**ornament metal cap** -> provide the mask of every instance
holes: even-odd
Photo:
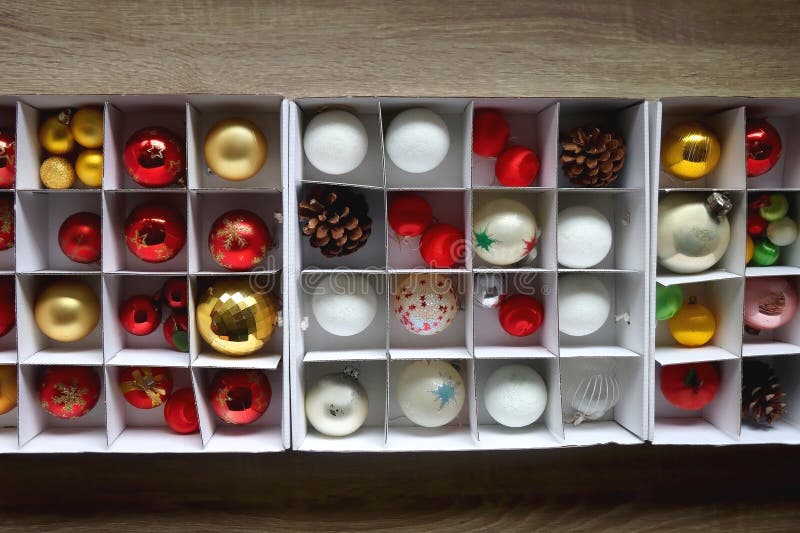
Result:
[[[707,207],[711,215],[721,218],[729,213],[733,209],[733,204],[730,198],[727,194],[717,192],[713,192],[707,197],[706,202]]]
[[[69,126],[71,122],[72,118],[74,112],[72,108],[66,108],[59,112],[57,116],[59,122],[67,126]]]

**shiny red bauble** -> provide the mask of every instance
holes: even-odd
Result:
[[[164,416],[165,421],[170,428],[177,433],[184,434],[196,433],[199,429],[199,422],[194,392],[191,388],[185,388],[176,391],[168,398],[165,405]]]
[[[388,209],[388,221],[393,230],[400,236],[405,237],[415,237],[421,235],[432,222],[432,209],[429,203],[422,196],[412,193],[400,193],[392,195],[389,202]]]
[[[13,196],[8,193],[0,195],[0,251],[4,251],[13,247],[15,242],[15,216]]]
[[[661,367],[660,387],[665,399],[674,406],[686,410],[699,410],[711,402],[719,389],[720,381],[719,372],[714,364],[706,362],[669,365]]]
[[[173,386],[173,380],[171,372],[168,368],[156,367],[125,367],[120,369],[118,377],[118,384],[126,401],[133,406],[140,409],[150,409],[160,406],[170,396]]]
[[[100,396],[101,387],[99,375],[94,368],[86,366],[51,366],[46,369],[41,377],[39,384],[39,403],[47,412],[59,418],[70,419],[81,417],[91,411],[97,403]]]
[[[212,407],[217,416],[226,423],[242,425],[251,423],[258,419],[265,413],[269,406],[271,398],[271,388],[269,382],[263,372],[259,370],[225,370],[218,373],[211,384],[210,393],[210,399]]]
[[[75,262],[84,264],[98,262],[101,256],[101,219],[97,214],[88,212],[80,212],[70,216],[61,224],[58,235],[59,245],[65,256]]]
[[[213,224],[208,237],[208,244],[210,253],[215,262],[225,269],[233,271],[245,271],[250,270],[262,263],[266,256],[271,240],[269,231],[263,220],[256,214],[248,210],[239,209],[229,211],[218,217]]]
[[[465,254],[466,246],[463,231],[452,225],[441,223],[430,226],[424,233],[420,242],[420,253],[424,261],[433,268],[447,268],[452,266],[462,260]]]
[[[188,286],[187,279],[182,277],[175,277],[167,280],[161,289],[157,293],[154,298],[158,301],[163,303],[172,309],[185,309],[188,305]]]
[[[125,222],[125,235],[128,248],[136,257],[147,262],[158,263],[168,261],[177,255],[186,243],[186,224],[182,215],[175,209],[168,205],[155,203],[147,203],[139,206],[132,211]]]
[[[502,301],[499,307],[499,320],[502,327],[506,332],[513,336],[524,337],[532,334],[538,330],[543,322],[544,310],[542,304],[530,295],[517,294],[506,298]]]
[[[502,114],[494,110],[480,110],[475,113],[473,124],[473,152],[478,155],[486,157],[496,157],[501,151],[508,141],[510,134],[510,129],[508,124]]]
[[[0,189],[9,189],[14,188],[16,171],[16,147],[14,134],[6,131],[0,131]]]
[[[134,335],[141,336],[147,335],[153,332],[159,325],[161,321],[161,312],[159,306],[151,297],[143,295],[138,295],[130,298],[121,304],[119,311],[119,319],[120,323],[125,330]]]
[[[188,331],[189,327],[188,320],[188,316],[186,312],[181,310],[175,310],[166,320],[163,327],[163,332],[165,339],[170,345],[174,349],[181,352],[189,352],[189,342]]]
[[[540,164],[537,155],[531,150],[527,148],[519,146],[512,146],[501,153],[496,160],[495,169],[495,174],[499,182],[506,187],[523,187],[530,186],[534,181],[538,173]]]
[[[763,235],[766,231],[768,223],[761,215],[758,210],[754,210],[748,210],[747,219],[747,232],[750,236],[755,237]]]
[[[782,150],[782,143],[778,131],[768,122],[762,119],[758,120],[747,120],[745,136],[746,144],[746,169],[747,177],[757,177],[771,170],[780,158]]]
[[[140,130],[131,135],[126,144],[123,155],[124,165],[134,181],[140,185],[150,188],[165,187],[176,183],[185,177],[186,162],[184,152],[178,139],[172,132],[165,128],[157,127],[148,127]]]
[[[5,276],[0,278],[0,337],[4,336],[14,328],[16,315],[15,310],[15,286],[13,277]]]

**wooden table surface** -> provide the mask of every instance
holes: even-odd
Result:
[[[409,1],[402,2],[218,1],[153,2],[142,1],[4,2],[0,35],[2,93],[277,93],[289,96],[338,95],[628,96],[707,95],[800,96],[800,7],[795,1],[609,1],[605,2]],[[0,456],[0,527],[66,531],[109,530],[196,531],[374,529],[511,530],[554,529],[797,530],[800,517],[800,447],[657,447],[646,445],[520,452],[397,454],[306,454],[183,456]]]

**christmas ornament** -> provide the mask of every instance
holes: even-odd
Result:
[[[768,225],[767,221],[763,218],[758,210],[749,209],[747,217],[747,232],[749,236],[756,237],[760,236],[764,234]]]
[[[59,247],[66,257],[75,262],[85,264],[99,262],[101,255],[101,218],[97,214],[89,212],[80,212],[69,216],[60,226],[58,234]]]
[[[174,310],[166,320],[163,327],[163,334],[165,339],[174,350],[186,353],[189,351],[189,337],[188,332],[189,328],[188,317],[187,313],[183,310]]]
[[[191,388],[185,388],[176,391],[170,395],[165,404],[164,413],[164,417],[165,421],[170,428],[177,433],[182,434],[187,434],[196,433],[199,429],[198,415],[194,393]]]
[[[204,145],[204,151],[205,159],[210,169],[221,178],[232,181],[242,181],[250,178],[257,174],[266,162],[268,155],[268,145],[265,136],[256,124],[249,120],[241,118],[229,118],[218,122],[210,129],[205,138]]]
[[[72,110],[66,109],[58,114],[47,118],[41,125],[38,132],[39,141],[42,147],[48,152],[55,155],[63,155],[68,153],[73,149],[75,142],[70,126],[70,122],[72,114]]]
[[[188,305],[188,284],[185,277],[174,277],[167,280],[154,297],[155,300],[163,303],[172,309],[185,309]]]
[[[369,142],[366,130],[360,119],[353,114],[342,110],[328,110],[318,114],[310,121],[306,127],[303,140],[303,146],[306,157],[311,164],[321,172],[334,175],[340,175],[348,173],[359,167],[367,155]]]
[[[100,306],[98,298],[94,290],[82,281],[74,280],[59,280],[52,283],[41,292],[36,299],[34,309],[34,317],[38,327],[50,339],[60,342],[73,342],[83,339],[93,331],[99,322],[100,314]]]
[[[365,277],[356,277],[346,273],[326,275],[316,286],[313,290],[312,309],[315,319],[324,330],[334,335],[347,337],[359,334],[368,328],[372,323],[376,315],[378,306],[378,299],[375,289],[370,281]]]
[[[239,357],[250,355],[260,350],[272,336],[278,320],[278,307],[272,296],[257,291],[252,288],[247,278],[231,278],[217,281],[206,290],[196,307],[196,326],[201,336],[214,350],[228,356]]]
[[[680,286],[676,285],[665,286],[657,283],[656,288],[656,317],[658,321],[668,320],[674,317],[680,309],[683,304],[683,292]]]
[[[531,296],[522,294],[515,294],[504,299],[499,306],[499,321],[503,329],[510,335],[520,337],[529,336],[538,330],[543,321],[544,310],[542,304],[537,300]]]
[[[610,130],[604,130],[596,126],[584,126],[570,131],[568,135],[561,139],[561,162],[563,172],[573,185],[577,187],[607,187],[617,180],[624,166],[625,154],[626,149],[623,140],[619,134]]]
[[[694,298],[690,298],[687,304],[682,306],[674,316],[669,321],[668,325],[673,338],[681,345],[689,347],[696,347],[704,345],[711,340],[716,330],[716,320],[712,312],[706,307],[697,303]]]
[[[90,149],[82,151],[78,156],[75,163],[75,171],[78,179],[86,186],[92,188],[98,188],[102,185],[103,169],[103,154],[101,150]]]
[[[540,164],[537,155],[531,150],[527,148],[519,146],[512,146],[501,152],[496,161],[495,170],[495,174],[499,182],[506,187],[526,187],[531,185],[534,181],[538,173]]]
[[[139,130],[130,136],[126,143],[123,155],[123,160],[125,167],[132,178],[136,183],[144,187],[153,188],[170,186],[182,180],[185,176],[186,161],[180,141],[172,132],[165,128],[157,127],[150,127]]]
[[[767,120],[747,119],[745,136],[746,150],[746,172],[748,178],[760,176],[773,168],[781,156],[782,146],[780,135],[774,127]]]
[[[0,415],[8,413],[17,406],[18,392],[16,365],[4,365],[0,367]]]
[[[92,367],[84,366],[51,366],[46,368],[39,383],[39,401],[42,408],[52,415],[64,419],[74,419],[85,415],[94,408],[100,398],[101,384],[97,372]]]
[[[183,216],[175,209],[169,205],[157,203],[146,203],[138,206],[129,215],[125,224],[125,234],[127,247],[135,256],[144,261],[154,263],[159,263],[168,261],[177,255],[183,247],[186,241],[186,225]]]
[[[16,148],[15,137],[13,133],[0,130],[0,189],[9,189],[13,188],[15,184],[16,166]]]
[[[463,260],[466,249],[466,244],[463,231],[450,224],[439,223],[431,226],[423,233],[420,243],[420,253],[424,261],[433,268],[448,268]]]
[[[501,113],[490,109],[476,111],[473,120],[473,152],[479,156],[488,157],[497,157],[508,141],[510,134],[510,128],[507,122]]]
[[[755,242],[752,260],[753,265],[762,267],[771,266],[776,263],[780,255],[780,248],[767,239],[760,238]]]
[[[719,373],[714,364],[706,362],[700,362],[662,366],[660,376],[660,388],[666,400],[675,407],[685,410],[696,410],[701,409],[710,403],[717,393],[720,383]]]
[[[616,374],[615,363],[611,360],[596,358],[565,359],[561,365],[562,373],[562,410],[563,420],[577,426],[586,421],[599,420],[612,411],[619,401],[621,390]]]
[[[502,266],[512,265],[535,253],[535,247],[540,233],[535,217],[528,207],[520,202],[506,198],[498,198],[490,201],[480,206],[474,214],[473,227],[473,248],[478,257],[493,265]]]
[[[508,292],[506,279],[503,274],[491,273],[485,274],[476,274],[474,279],[473,296],[475,303],[485,308],[497,308],[506,297]]]
[[[9,276],[0,277],[0,338],[9,333],[15,326],[16,321],[15,302],[15,295],[14,278]]]
[[[309,423],[318,431],[324,435],[334,437],[342,437],[350,435],[362,427],[368,415],[368,399],[366,391],[357,379],[357,375],[351,370],[347,369],[343,372],[327,374],[314,381],[307,390],[305,400],[305,412]]]
[[[599,210],[586,206],[574,206],[563,210],[558,214],[557,229],[557,248],[558,262],[568,268],[590,268],[599,264],[608,254],[612,246],[613,232],[609,221]]]
[[[270,384],[263,372],[259,370],[223,370],[218,373],[211,384],[209,396],[212,408],[219,418],[226,423],[238,425],[247,425],[259,419],[268,409],[272,394]]]
[[[15,242],[15,212],[13,196],[6,194],[0,194],[0,251],[8,250],[14,246]]]
[[[250,270],[261,264],[266,257],[271,240],[269,231],[266,225],[258,215],[250,211],[242,209],[235,209],[222,214],[213,224],[209,234],[208,241],[209,251],[215,262],[225,269],[235,271],[245,271]]]
[[[417,335],[433,335],[441,332],[451,325],[458,310],[458,303],[452,279],[442,274],[410,274],[398,282],[392,297],[393,311],[405,329]]]
[[[658,209],[658,226],[657,247],[658,263],[674,273],[689,274],[701,272],[715,265],[727,251],[730,241],[730,225],[727,215],[733,206],[730,200],[725,194],[714,192],[706,197],[702,194],[690,193],[671,193],[660,201]]]
[[[312,187],[304,201],[299,202],[299,217],[302,224],[302,233],[310,238],[310,245],[314,248],[319,248],[324,257],[336,257],[349,255],[357,251],[365,245],[371,233],[372,220],[368,215],[369,208],[363,195],[342,187],[320,185]]]
[[[771,242],[777,246],[788,246],[796,241],[798,232],[796,223],[792,220],[788,218],[783,218],[776,221],[770,222],[767,228],[767,237]]]
[[[440,360],[420,360],[408,364],[401,373],[397,385],[397,400],[404,415],[415,424],[425,427],[439,427],[450,423],[461,412],[465,399],[465,387],[459,371],[450,363]]]
[[[744,358],[743,363],[742,402],[741,410],[742,417],[750,420],[758,425],[770,426],[784,415],[786,411],[785,393],[782,388],[773,368],[767,363],[751,358]]]
[[[785,217],[788,213],[789,207],[789,203],[786,195],[779,193],[775,193],[767,196],[759,201],[760,206],[759,211],[764,220],[771,222],[779,220]]]
[[[52,156],[45,159],[41,165],[39,172],[40,178],[45,188],[52,189],[64,189],[71,188],[74,184],[76,180],[76,174],[72,164],[67,158],[58,156]]]
[[[662,139],[661,158],[661,164],[665,171],[682,180],[694,180],[702,178],[712,172],[719,162],[721,154],[720,143],[715,133],[702,124],[695,122],[690,122],[677,125],[670,129]]]
[[[755,250],[755,246],[753,240],[749,234],[746,237],[746,264],[749,264],[753,257]]]
[[[139,409],[151,409],[159,406],[168,399],[172,391],[173,383],[171,372],[168,368],[156,367],[124,367],[119,370],[118,382],[121,392],[128,403]]]
[[[86,107],[78,110],[72,117],[70,123],[70,127],[73,138],[77,143],[86,148],[95,149],[102,147],[104,139],[104,125],[102,109],[95,107]]]
[[[772,330],[783,326],[791,321],[798,309],[798,293],[795,287],[786,277],[763,277],[761,278],[746,278],[745,283],[744,308],[744,324],[747,331],[752,334],[757,334],[762,330]]]
[[[157,329],[161,321],[161,309],[151,297],[144,295],[138,295],[130,298],[123,302],[119,309],[118,316],[121,326],[128,332],[134,335],[141,336],[148,335]]]
[[[610,296],[607,288],[598,277],[591,275],[568,275],[560,278],[558,287],[559,331],[569,336],[584,336],[589,335],[597,331],[605,324],[611,309]]]
[[[430,226],[432,219],[432,209],[430,205],[422,196],[412,193],[398,193],[392,195],[388,206],[388,221],[391,227],[399,236],[406,237],[415,237],[421,235]]]
[[[391,122],[385,132],[385,148],[387,156],[397,167],[406,172],[418,174],[431,171],[440,165],[444,160],[449,150],[450,144],[450,137],[447,125],[441,117],[433,111],[423,108],[412,108],[399,113]]]
[[[515,428],[528,426],[540,418],[547,405],[547,387],[541,375],[528,366],[521,364],[509,364],[500,367],[493,371],[487,381],[483,392],[484,404],[489,415],[498,423],[503,426]]]

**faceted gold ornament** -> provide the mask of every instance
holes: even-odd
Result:
[[[78,156],[75,163],[75,169],[78,179],[88,187],[97,188],[101,186],[103,173],[103,154],[101,150],[89,149],[81,152]]]
[[[262,167],[267,160],[268,152],[267,140],[257,125],[248,120],[240,118],[231,118],[220,121],[213,126],[206,136],[204,146],[205,161],[213,172],[224,179],[232,181],[242,181],[253,177]]]
[[[38,133],[40,144],[47,152],[57,155],[63,155],[68,153],[73,149],[75,142],[73,134],[69,124],[70,124],[71,113],[67,110],[58,115],[49,117],[41,125]]]
[[[67,158],[59,156],[50,156],[40,165],[40,179],[45,187],[51,189],[67,189],[74,185],[76,178],[76,173],[71,162]]]
[[[196,313],[197,327],[203,339],[215,350],[225,355],[236,357],[246,356],[257,352],[272,337],[277,321],[277,304],[269,294],[259,292],[253,289],[248,278],[220,280],[207,289],[197,307]]]
[[[42,332],[51,339],[61,342],[73,342],[83,339],[93,331],[99,322],[100,312],[100,304],[95,291],[84,282],[72,280],[63,280],[53,283],[43,290],[36,300],[34,310],[34,317],[37,325]]]
[[[70,123],[70,127],[75,140],[79,144],[84,147],[95,149],[100,148],[103,144],[103,137],[104,133],[103,124],[103,114],[101,108],[91,107],[87,107],[78,110],[73,116]]]
[[[667,172],[681,179],[689,181],[699,179],[711,173],[719,162],[721,154],[720,142],[715,134],[702,124],[695,122],[678,124],[669,130],[662,140],[662,146],[661,157],[662,165]]]

